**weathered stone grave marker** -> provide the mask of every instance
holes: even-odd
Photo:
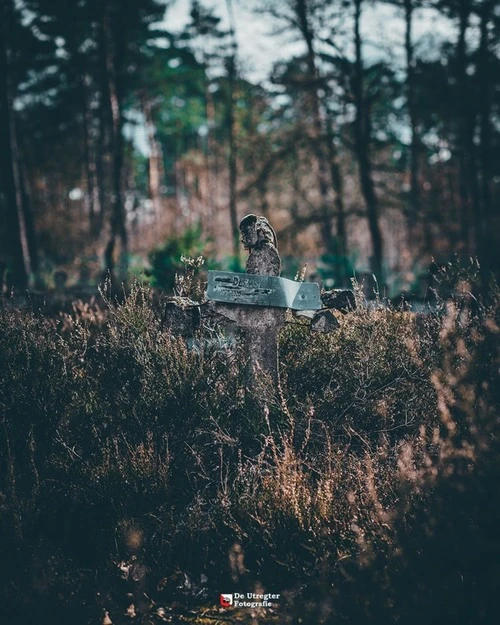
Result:
[[[189,339],[199,328],[208,330],[214,325],[219,326],[227,322],[235,325],[243,344],[247,361],[247,379],[255,389],[261,372],[269,376],[279,391],[278,341],[280,330],[285,326],[288,310],[310,320],[310,329],[314,332],[331,332],[340,326],[332,310],[338,310],[345,314],[356,307],[353,291],[347,290],[320,291],[318,284],[299,282],[280,277],[281,262],[277,247],[276,234],[266,218],[250,214],[240,222],[241,242],[249,252],[245,273],[208,271],[207,302],[200,305],[186,298],[169,298],[164,311],[164,321],[171,329],[173,333]]]
[[[210,271],[208,279],[207,299],[213,301],[216,313],[234,322],[242,335],[250,379],[255,379],[260,371],[269,375],[275,384],[279,385],[278,350],[279,333],[286,321],[286,310],[320,310],[321,304],[319,285],[315,283],[302,283],[279,277],[281,265],[274,231],[266,218],[248,214],[239,225],[242,235],[241,241],[250,254],[246,264],[247,273]]]

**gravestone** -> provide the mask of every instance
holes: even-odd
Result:
[[[240,222],[241,242],[250,253],[246,264],[247,274],[215,271],[209,272],[207,299],[212,302],[216,313],[235,323],[242,338],[247,362],[247,373],[250,381],[256,381],[261,373],[267,374],[279,389],[278,341],[279,332],[285,326],[287,310],[317,310],[321,308],[320,290],[318,284],[297,282],[280,277],[281,267],[275,232],[266,218],[250,214]]]
[[[209,271],[205,303],[196,303],[187,298],[171,297],[165,303],[161,321],[176,335],[193,341],[198,330],[206,334],[222,327],[231,332],[235,329],[244,349],[247,363],[247,380],[254,390],[259,388],[258,381],[268,375],[279,393],[278,341],[280,332],[287,320],[287,312],[291,311],[297,317],[309,320],[309,327],[312,332],[334,332],[341,325],[332,310],[345,314],[357,308],[353,292],[349,290],[320,291],[318,284],[299,282],[280,277],[281,262],[277,247],[276,234],[266,218],[250,214],[240,222],[241,242],[249,253],[246,265],[246,273]]]

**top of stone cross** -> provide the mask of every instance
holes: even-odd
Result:
[[[251,274],[279,276],[281,272],[281,262],[277,247],[277,240],[275,232],[266,217],[249,214],[240,221],[241,241],[245,249],[249,250],[249,256],[247,260],[246,267],[247,273]]]

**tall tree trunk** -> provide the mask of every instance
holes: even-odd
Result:
[[[102,146],[96,146],[96,137],[95,124],[90,104],[90,88],[92,84],[92,80],[87,70],[85,55],[80,52],[77,37],[72,33],[68,33],[67,44],[74,68],[77,74],[77,90],[82,118],[82,139],[84,164],[83,173],[85,184],[84,204],[90,237],[94,238],[99,234],[102,224],[102,197],[99,191],[99,184],[97,158],[103,158],[100,154]],[[99,51],[102,57],[103,28],[100,19],[98,25],[98,41]],[[101,82],[105,81],[105,76],[101,76]],[[103,59],[102,66],[106,65]]]
[[[460,174],[459,189],[461,204],[461,237],[467,254],[474,250],[478,253],[480,244],[479,235],[475,228],[480,219],[480,193],[478,177],[476,149],[474,138],[476,127],[476,100],[472,97],[467,70],[468,61],[466,35],[469,26],[471,7],[469,0],[460,0],[459,7],[459,34],[457,42],[457,81],[459,89],[458,97],[459,105],[459,156]]]
[[[97,190],[97,177],[92,117],[89,105],[87,82],[88,78],[83,72],[83,67],[80,77],[80,84],[83,128],[82,126],[84,153],[86,190],[85,197],[85,203],[89,221],[89,230],[92,238],[97,232],[97,217],[100,212],[99,197]]]
[[[41,285],[39,280],[38,243],[36,233],[36,227],[33,212],[33,196],[28,172],[24,156],[19,149],[19,174],[22,202],[22,206],[26,230],[27,241],[31,264],[31,269],[33,276],[33,286]]]
[[[379,280],[382,276],[383,245],[379,221],[379,206],[372,174],[372,165],[370,157],[371,136],[370,112],[365,100],[364,91],[364,72],[362,54],[362,45],[360,31],[360,22],[362,6],[362,0],[355,0],[355,18],[354,23],[355,57],[353,85],[354,100],[356,111],[354,126],[355,134],[355,149],[357,158],[361,190],[365,202],[372,245],[371,269]]]
[[[467,107],[465,101],[467,89],[467,82],[466,65],[467,61],[466,44],[466,36],[469,20],[469,13],[466,0],[461,0],[459,7],[459,30],[457,44],[457,68],[459,92],[459,100],[458,104],[459,112],[459,135],[458,142],[459,178],[460,216],[460,226],[461,238],[467,250],[470,246],[470,239],[469,214],[470,210],[469,199],[469,190],[467,182],[467,178],[468,174],[466,164],[466,129]]]
[[[112,126],[112,118],[110,104],[110,94],[107,64],[108,47],[106,21],[106,5],[104,0],[98,5],[97,25],[98,33],[98,82],[99,86],[96,134],[96,150],[95,154],[96,164],[97,192],[101,209],[96,221],[96,235],[102,232],[107,217],[110,213],[109,194],[105,192],[109,187],[110,177]],[[105,253],[104,264],[106,270],[109,270],[109,263]]]
[[[99,103],[95,123],[95,132],[93,158],[95,163],[95,183],[94,190],[95,198],[94,202],[95,212],[95,225],[94,236],[99,237],[103,227],[106,210],[106,196],[105,191],[106,169],[105,165],[106,143],[106,128],[103,95],[102,89],[98,97]]]
[[[205,112],[207,129],[206,140],[205,162],[207,183],[206,217],[205,228],[209,237],[213,239],[214,233],[214,217],[217,213],[216,201],[218,196],[217,191],[217,177],[214,171],[212,171],[213,163],[213,158],[217,147],[213,131],[215,124],[215,106],[213,96],[210,90],[210,81],[207,73],[208,63],[208,58],[204,52],[203,62],[204,80]]]
[[[327,145],[329,154],[330,172],[335,195],[334,202],[336,218],[336,255],[338,259],[337,273],[340,285],[349,286],[350,269],[348,255],[348,247],[343,187],[341,172],[334,146],[334,135],[332,127],[332,121],[327,114]]]
[[[98,195],[95,190],[96,181],[95,164],[93,157],[92,122],[92,116],[89,104],[88,87],[87,83],[90,81],[90,77],[86,74],[85,59],[78,49],[78,43],[75,37],[71,35],[67,37],[67,43],[72,61],[72,63],[77,73],[77,83],[78,87],[77,92],[80,103],[82,118],[82,139],[84,163],[84,169],[83,171],[85,182],[84,204],[86,215],[89,221],[89,232],[92,237],[96,230],[96,204],[99,200]]]
[[[123,61],[124,47],[123,34],[116,24],[116,12],[120,9],[114,2],[109,5],[105,4],[103,10],[104,52],[107,86],[106,92],[109,98],[105,103],[109,110],[108,116],[111,120],[112,192],[111,203],[110,235],[105,252],[105,261],[106,269],[113,276],[115,268],[115,251],[117,240],[120,244],[118,256],[118,276],[121,281],[126,278],[128,258],[128,237],[126,227],[123,199],[122,181],[124,148],[123,135],[123,117],[122,104],[123,98],[121,65]]]
[[[337,252],[337,248],[332,226],[333,214],[329,193],[330,186],[333,181],[329,180],[328,163],[328,152],[333,155],[326,145],[327,141],[322,118],[321,105],[318,89],[319,74],[317,69],[312,30],[310,25],[308,0],[295,0],[295,10],[298,20],[298,25],[307,49],[307,62],[311,85],[309,92],[310,106],[312,114],[313,130],[311,145],[317,164],[317,179],[319,192],[321,200],[320,217],[320,228],[324,246],[328,254],[335,256]],[[333,150],[333,142],[330,149]]]
[[[105,218],[109,212],[108,198],[106,192],[110,155],[110,130],[112,126],[109,103],[110,97],[108,76],[106,59],[108,46],[105,25],[105,7],[103,3],[98,14],[98,77],[98,109],[96,115],[96,124],[95,153],[97,193],[100,210],[96,217],[96,236],[102,233]]]
[[[228,160],[229,176],[229,207],[233,252],[236,266],[240,267],[240,236],[237,209],[237,147],[235,121],[235,111],[237,68],[237,44],[233,13],[231,0],[226,0],[227,7],[230,25],[231,43],[232,50],[231,55],[228,60],[228,82],[229,86],[228,105],[229,158]]]
[[[333,123],[319,92],[320,75],[317,64],[316,52],[314,46],[314,37],[309,18],[310,7],[307,0],[296,0],[295,7],[299,27],[307,49],[307,61],[311,82],[310,94],[313,119],[313,136],[312,147],[318,166],[318,187],[321,199],[321,229],[323,241],[326,251],[334,257],[334,265],[336,278],[339,283],[345,284],[349,273],[347,253],[347,238],[346,233],[342,178],[334,141]],[[333,207],[330,197],[330,187],[334,192]],[[332,227],[336,216],[336,228]]]
[[[476,223],[481,262],[486,280],[490,271],[498,272],[500,265],[500,259],[498,233],[500,226],[498,206],[496,209],[496,215],[493,214],[491,198],[491,186],[492,170],[491,165],[493,158],[491,142],[492,130],[491,118],[492,114],[492,99],[490,79],[491,74],[490,65],[490,59],[493,54],[490,50],[489,31],[489,25],[492,15],[493,3],[485,0],[481,6],[480,41],[477,70],[479,102],[480,136],[481,195],[482,207],[481,215],[477,214]]]
[[[236,264],[240,265],[240,245],[239,228],[237,212],[237,148],[235,132],[235,120],[234,116],[235,108],[235,59],[234,54],[229,61],[229,67],[228,71],[229,85],[228,118],[229,144],[229,160],[228,164],[229,170],[229,208],[233,249],[233,254]]]
[[[148,167],[148,179],[149,195],[153,205],[154,215],[155,222],[160,222],[162,210],[161,191],[163,176],[163,160],[162,149],[156,137],[156,128],[154,122],[151,102],[144,92],[142,95],[142,106],[145,119],[149,150]]]
[[[20,288],[24,288],[29,285],[32,273],[31,260],[23,207],[19,165],[19,158],[14,127],[9,67],[10,54],[9,41],[10,26],[13,22],[13,17],[14,8],[12,0],[0,0],[0,143],[0,165],[4,202],[3,210],[4,214],[0,222],[3,227],[3,235],[6,254],[5,261],[11,273],[12,282]]]
[[[417,110],[415,102],[415,64],[412,31],[414,8],[414,0],[404,0],[405,24],[405,46],[406,68],[406,89],[407,109],[411,134],[410,141],[410,191],[408,217],[407,221],[408,225],[408,236],[410,248],[414,245],[415,229],[420,212],[420,198],[418,174],[419,172],[419,141],[417,115]]]

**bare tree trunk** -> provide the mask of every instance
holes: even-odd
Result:
[[[229,69],[228,73],[229,83],[228,121],[229,139],[229,209],[231,224],[231,229],[233,248],[233,255],[238,266],[240,262],[240,253],[239,230],[237,211],[237,200],[236,196],[237,190],[237,147],[235,133],[235,122],[234,118],[235,100],[234,90],[235,76],[235,60],[233,55],[229,61]]]
[[[411,137],[410,140],[410,197],[408,215],[408,238],[410,247],[414,246],[415,228],[420,212],[420,195],[418,175],[419,171],[419,141],[417,115],[417,109],[415,103],[415,79],[414,72],[415,68],[414,49],[412,35],[412,30],[414,7],[414,0],[404,0],[405,22],[405,45],[406,67],[406,88],[407,108],[409,120]]]
[[[207,218],[206,229],[210,237],[214,237],[214,217],[217,213],[217,208],[216,203],[218,195],[217,190],[217,179],[216,172],[212,171],[214,155],[216,151],[216,143],[213,134],[213,129],[215,126],[215,107],[213,95],[210,91],[209,80],[207,74],[207,69],[208,63],[205,57],[204,64],[204,85],[206,112],[207,133],[206,140],[206,164],[207,186],[208,195],[206,204]]]
[[[109,84],[106,59],[108,46],[105,25],[105,7],[102,3],[98,17],[98,52],[99,58],[98,81],[99,85],[98,104],[98,112],[96,116],[95,160],[96,168],[96,193],[100,210],[96,217],[96,236],[101,234],[104,224],[105,218],[109,212],[106,190],[110,157],[110,130],[112,126],[109,103],[110,97]]]
[[[124,50],[123,34],[115,24],[116,12],[120,8],[113,4],[110,9],[105,5],[103,11],[103,37],[106,72],[108,101],[104,103],[109,107],[109,116],[111,120],[112,187],[110,231],[110,237],[105,252],[105,262],[107,271],[113,276],[115,265],[115,248],[118,240],[120,245],[118,263],[118,273],[120,281],[126,278],[128,259],[128,237],[126,227],[122,185],[123,155],[124,151],[123,140],[122,85],[121,66]]]
[[[332,226],[333,214],[330,204],[329,189],[332,181],[328,177],[328,157],[325,151],[326,141],[321,111],[321,106],[317,85],[319,78],[313,41],[313,35],[309,20],[309,11],[308,0],[295,0],[295,10],[298,20],[298,25],[307,47],[307,63],[312,87],[309,92],[311,110],[313,118],[313,134],[311,144],[317,163],[318,171],[317,180],[321,200],[320,217],[320,228],[324,245],[328,254],[336,255],[336,244]]]
[[[482,213],[476,217],[476,230],[478,238],[478,246],[481,253],[481,263],[486,281],[490,271],[498,271],[500,266],[500,259],[498,233],[500,223],[497,206],[495,215],[492,209],[491,195],[492,163],[493,159],[491,137],[493,135],[491,119],[492,111],[492,97],[490,79],[491,74],[490,65],[490,54],[491,56],[488,28],[492,15],[493,3],[485,0],[481,6],[480,39],[477,73],[478,79],[480,134],[481,197],[482,203]]]
[[[104,1],[99,5],[98,22],[98,57],[99,61],[98,76],[99,90],[96,135],[96,150],[95,154],[96,164],[97,193],[101,210],[96,219],[96,235],[101,234],[104,226],[105,220],[110,212],[109,201],[109,194],[105,192],[109,185],[109,173],[111,158],[111,140],[112,118],[109,104],[110,100],[110,94],[107,64],[107,51],[108,47],[106,27],[106,7]],[[105,269],[110,270],[108,259],[104,258]]]
[[[355,48],[355,62],[353,84],[354,99],[356,110],[356,116],[354,124],[355,134],[355,148],[358,164],[360,184],[366,207],[370,234],[372,243],[372,254],[371,265],[372,271],[380,280],[382,273],[383,245],[379,222],[379,206],[372,174],[372,165],[370,157],[371,135],[370,112],[365,101],[364,90],[362,47],[360,31],[360,23],[362,4],[362,0],[355,0],[355,17],[354,26]]]
[[[459,35],[457,43],[457,80],[459,88],[459,110],[460,114],[459,129],[459,152],[460,174],[459,190],[461,203],[461,237],[465,245],[465,252],[470,253],[475,246],[476,254],[480,251],[479,233],[475,231],[477,224],[480,219],[480,195],[474,137],[476,128],[476,104],[471,96],[467,68],[468,62],[466,36],[470,18],[471,6],[469,0],[460,0],[459,9]],[[471,232],[471,224],[474,228],[474,233]]]
[[[467,114],[467,108],[464,100],[467,89],[466,60],[466,32],[468,27],[469,17],[469,13],[466,7],[466,1],[462,0],[460,4],[459,23],[459,34],[457,42],[457,68],[460,97],[459,107],[460,111],[459,146],[458,154],[459,166],[459,184],[461,238],[467,250],[470,246],[469,207],[469,191],[467,183],[466,150],[466,134],[465,121]]]
[[[101,211],[101,199],[98,189],[96,150],[92,113],[89,103],[89,87],[92,81],[86,70],[85,57],[80,53],[76,37],[68,36],[67,42],[72,60],[78,74],[77,81],[82,117],[82,138],[84,162],[84,173],[85,183],[84,206],[88,218],[89,232],[92,239],[101,230],[98,221]]]
[[[147,95],[143,93],[142,98],[142,106],[145,119],[149,150],[148,167],[148,178],[149,194],[153,204],[154,216],[155,221],[158,222],[161,218],[162,209],[161,192],[162,183],[164,175],[163,172],[163,162],[162,149],[156,137],[156,130],[153,118],[151,101],[148,99]]]
[[[29,286],[32,274],[31,260],[23,206],[18,153],[14,127],[11,87],[9,83],[9,58],[10,54],[9,43],[10,24],[12,24],[14,7],[10,0],[0,0],[0,147],[0,173],[4,195],[4,214],[0,223],[3,227],[6,253],[6,262],[11,271],[13,283],[22,288]]]
[[[230,24],[231,42],[232,51],[228,63],[228,79],[229,87],[228,110],[229,152],[228,169],[229,167],[229,211],[230,215],[233,252],[236,266],[240,266],[240,236],[237,209],[237,148],[235,122],[235,92],[237,76],[237,44],[231,0],[226,0]]]
[[[320,75],[317,64],[316,52],[314,46],[314,37],[309,18],[310,7],[307,0],[295,0],[295,10],[298,20],[298,25],[305,42],[307,50],[307,61],[311,82],[310,95],[313,118],[313,130],[312,147],[318,166],[318,187],[321,199],[321,231],[323,241],[326,251],[334,257],[335,272],[337,279],[340,283],[345,283],[348,275],[347,244],[342,178],[334,141],[333,125],[319,91]],[[333,206],[330,196],[330,188],[334,191]],[[333,224],[336,215],[336,222],[335,234]]]
[[[94,189],[96,181],[95,170],[95,162],[92,157],[92,139],[91,135],[92,127],[92,118],[88,100],[87,80],[90,78],[86,75],[84,58],[79,51],[77,42],[74,37],[68,37],[68,45],[73,63],[78,73],[77,83],[82,115],[82,138],[84,162],[84,173],[85,183],[84,206],[89,222],[89,232],[92,237],[96,229],[96,219],[95,204],[98,199],[97,194]]]
[[[83,137],[85,168],[85,179],[86,185],[85,202],[88,215],[90,236],[93,236],[96,231],[96,219],[97,215],[100,211],[98,206],[99,198],[96,187],[96,165],[94,155],[94,150],[92,132],[92,118],[88,100],[88,95],[86,81],[86,76],[82,73],[80,77],[80,82],[83,124]]]
[[[27,169],[25,156],[19,151],[19,159],[18,163],[23,212],[26,230],[27,241],[31,264],[31,269],[33,276],[33,282],[32,286],[36,287],[39,283],[39,277],[38,246],[33,208],[31,186]]]
[[[334,136],[332,128],[332,122],[327,114],[327,144],[329,153],[330,171],[333,186],[335,193],[334,203],[336,218],[336,255],[339,260],[337,270],[340,285],[347,286],[349,283],[349,277],[350,269],[348,257],[348,247],[343,187],[341,172],[334,146]]]
[[[107,150],[106,143],[106,139],[105,108],[103,99],[104,95],[101,90],[99,94],[99,110],[96,119],[94,150],[93,156],[95,164],[95,182],[94,191],[95,197],[94,204],[96,216],[94,236],[99,237],[102,231],[106,209],[105,179],[106,179],[105,155]]]

